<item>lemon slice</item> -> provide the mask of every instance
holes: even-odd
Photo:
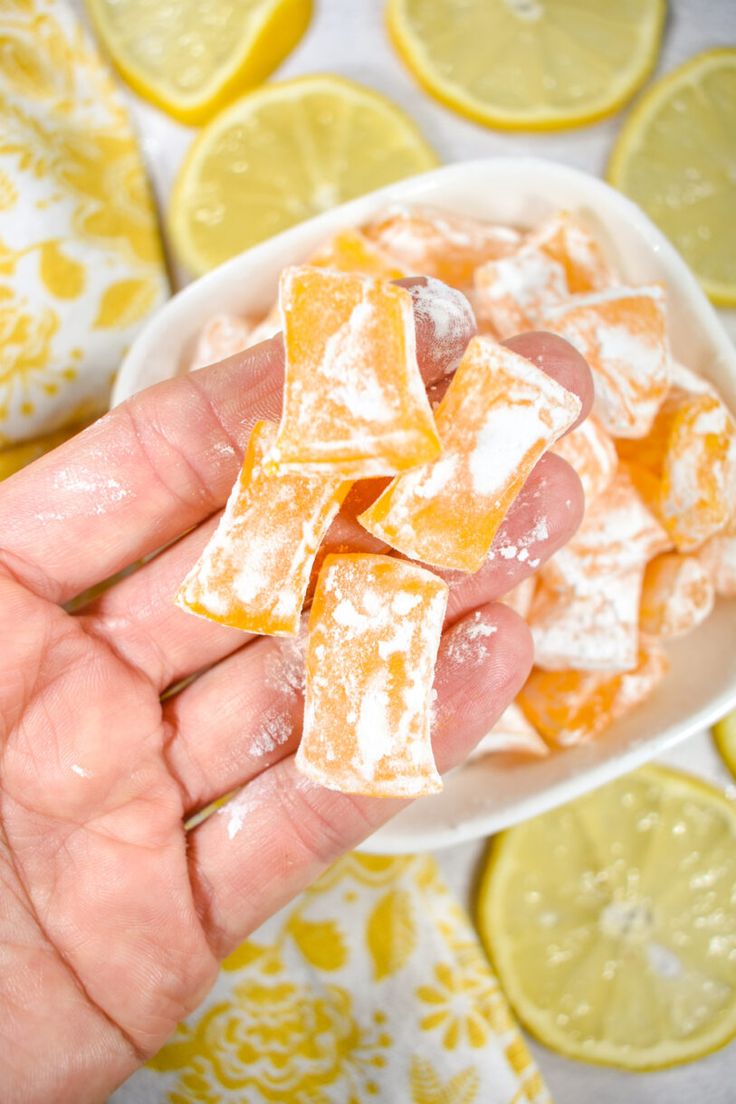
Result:
[[[713,737],[717,748],[721,756],[732,775],[736,778],[736,709],[719,721],[713,728]]]
[[[722,305],[736,306],[736,60],[736,48],[703,52],[653,85],[638,102],[618,137],[607,170],[609,181],[637,202],[667,235],[693,269],[711,300]]]
[[[469,118],[494,127],[513,129],[553,129],[583,124],[613,112],[628,100],[645,79],[656,61],[665,12],[663,0],[515,0],[388,0],[388,27],[396,47],[415,77],[431,94]]]
[[[411,120],[391,102],[367,88],[330,75],[316,75],[264,86],[237,100],[209,123],[194,143],[176,179],[169,216],[170,233],[179,258],[195,273],[202,273],[230,257],[300,221],[367,192],[436,165],[438,160]]]
[[[577,801],[508,831],[496,840],[480,886],[478,923],[505,991],[521,1020],[543,1043],[570,1057],[632,1070],[656,1069],[692,1060],[723,1046],[736,1032],[736,804],[705,782],[661,767],[647,767]]]
[[[295,47],[310,22],[313,0],[168,0],[86,0],[91,19],[119,71],[138,93],[184,123],[201,123],[235,95],[263,81]]]

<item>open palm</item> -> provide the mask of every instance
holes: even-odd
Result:
[[[213,983],[219,959],[344,850],[356,844],[402,806],[400,802],[348,797],[305,783],[292,763],[301,723],[300,642],[248,636],[186,615],[172,604],[173,592],[211,533],[237,471],[250,428],[257,419],[279,415],[282,374],[281,341],[275,339],[225,362],[146,391],[0,487],[0,1037],[0,1074],[4,1104],[99,1101],[158,1048]],[[454,581],[436,679],[438,707],[433,739],[441,770],[461,760],[513,697],[529,670],[531,651],[526,627],[496,599],[528,573],[528,565],[498,557],[475,576]],[[535,540],[528,559],[546,559],[572,534],[582,511],[579,481],[561,459],[543,459],[509,515],[499,540]],[[563,341],[529,334],[510,343],[579,393],[589,408],[591,389],[586,366]],[[467,324],[438,356],[431,318],[417,318],[419,355],[428,383],[440,378],[471,335]],[[79,593],[148,556],[147,562],[71,614],[63,607]],[[464,661],[452,640],[478,618],[497,626]],[[332,544],[378,548],[347,514],[332,527]],[[187,833],[183,825],[195,812],[233,789],[239,791],[221,811]],[[172,694],[165,691],[196,674],[197,678]]]

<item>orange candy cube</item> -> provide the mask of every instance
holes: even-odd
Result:
[[[714,585],[716,593],[723,597],[736,597],[736,514],[734,514],[725,528],[703,544],[697,554],[700,562],[706,570]]]
[[[381,213],[364,228],[364,233],[388,254],[395,258],[412,274],[433,276],[455,287],[463,288],[472,283],[475,268],[489,259],[506,255],[518,248],[521,238],[516,230],[428,207],[409,208],[398,206]]]
[[[639,642],[638,621],[643,568],[632,567],[620,574],[600,577],[587,589],[578,591],[557,591],[542,587],[538,592],[529,617],[529,624],[534,641],[536,665],[547,670],[565,669],[619,671],[631,670],[636,666]]]
[[[610,285],[613,276],[593,238],[565,213],[561,213],[528,237],[515,252],[480,266],[475,273],[476,306],[480,320],[490,324],[501,339],[534,327],[537,321],[546,311],[567,299],[571,294],[598,290]]]
[[[268,463],[278,427],[266,421],[257,423],[252,431],[241,472],[218,526],[194,567],[185,578],[175,600],[182,608],[222,624],[258,634],[296,635],[311,570],[320,543],[351,485],[339,476],[312,475],[275,469]]]
[[[504,753],[521,754],[542,757],[550,753],[548,746],[525,717],[518,705],[511,703],[493,727],[479,742],[468,757],[468,762],[479,760],[493,754]]]
[[[557,442],[551,451],[566,460],[575,470],[581,481],[587,505],[591,503],[610,486],[617,469],[618,457],[614,442],[594,417],[590,416],[579,426]]]
[[[221,313],[210,318],[200,332],[188,369],[192,371],[220,361],[245,349],[251,344],[251,335],[254,328],[252,323],[236,315]]]
[[[658,286],[635,288],[616,288],[575,297],[545,312],[541,327],[557,333],[572,343],[586,359],[593,373],[596,392],[596,413],[604,428],[615,437],[640,438],[648,433],[670,385],[670,359],[666,328],[664,291]]]
[[[435,765],[430,740],[430,713],[435,661],[443,626],[449,588],[442,580],[419,566],[381,555],[328,555],[320,573],[311,611],[306,657],[306,692],[303,735],[296,757],[297,768],[308,778],[331,789],[383,797],[411,797],[439,791],[443,786]]]
[[[635,670],[618,673],[570,670],[548,672],[535,667],[517,700],[527,719],[553,748],[564,748],[584,743],[594,738],[649,697],[665,676],[670,664],[664,651],[656,647],[648,647],[641,650]]]
[[[394,474],[435,459],[440,454],[440,442],[416,358],[415,326],[410,292],[386,281],[310,267],[295,267],[283,271],[280,286],[285,352],[285,379],[283,412],[273,457],[282,466],[357,478]]]
[[[582,525],[570,542],[556,553],[543,569],[541,575],[546,586],[561,591],[589,592],[602,588],[609,577],[623,574],[632,569],[642,570],[649,559],[672,546],[670,538],[639,496],[626,469],[619,469],[609,488],[588,506]]]
[[[472,339],[446,394],[435,414],[444,452],[439,460],[397,477],[359,520],[373,535],[408,556],[437,567],[473,572],[479,569],[487,557],[495,535],[510,506],[540,456],[576,421],[580,411],[580,400],[530,362],[484,336]]]
[[[364,235],[358,228],[348,228],[337,233],[313,254],[308,261],[308,265],[349,273],[361,274],[388,280],[396,280],[411,274],[410,270],[402,265]]]
[[[613,285],[614,275],[594,238],[566,212],[560,212],[529,237],[528,241],[561,265],[565,273],[568,294],[576,294],[599,290]]]
[[[736,422],[723,402],[713,394],[695,394],[677,389],[668,397],[656,419],[649,437],[641,442],[621,442],[619,448],[622,458],[631,462],[631,472],[641,493],[670,535],[677,549],[683,552],[692,551],[726,526],[736,503]]]
[[[640,607],[640,629],[648,638],[673,639],[687,634],[703,622],[710,614],[714,606],[715,592],[712,580],[703,565],[694,557],[671,553],[657,557],[648,564],[645,574]]]
[[[535,328],[535,320],[568,297],[565,269],[560,262],[533,243],[525,243],[518,251],[509,256],[490,261],[476,269],[474,280],[474,304],[479,320],[490,325],[494,333],[502,340],[521,332]]]

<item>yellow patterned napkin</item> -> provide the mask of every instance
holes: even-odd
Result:
[[[124,352],[146,314],[165,298],[168,291],[153,205],[133,133],[117,89],[80,25],[63,0],[1,0],[0,15],[0,449],[47,434],[101,412],[107,403],[111,382]]]
[[[117,1104],[423,1104],[547,1104],[551,1102],[465,913],[440,879],[435,861],[426,855],[392,858],[354,854],[339,861],[293,905],[278,914],[225,962],[214,990],[148,1067],[138,1072],[110,1099]]]

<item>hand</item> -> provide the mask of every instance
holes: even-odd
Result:
[[[0,486],[0,1038],[0,1079],[4,1104],[98,1102],[158,1048],[213,984],[220,959],[344,851],[358,843],[400,808],[401,802],[349,797],[304,782],[293,767],[301,713],[299,642],[253,637],[189,616],[173,605],[174,592],[206,541],[237,473],[249,430],[258,418],[279,418],[283,352],[278,338],[221,363],[147,390]],[[540,462],[505,523],[500,541],[530,541],[527,562],[497,557],[473,577],[455,578],[437,673],[438,705],[433,740],[441,771],[461,761],[516,694],[531,666],[531,644],[526,626],[496,599],[569,538],[581,517],[582,493],[576,475],[552,454]],[[593,392],[587,367],[568,344],[548,335],[526,335],[509,343],[580,394],[587,413]],[[429,384],[440,378],[471,336],[467,320],[439,354],[431,316],[417,312],[419,358]],[[62,604],[145,557],[149,560],[71,615]],[[452,644],[473,616],[498,628],[470,653]],[[330,534],[333,543],[381,547],[343,516]],[[216,798],[238,787],[232,803],[187,833],[183,822]],[[172,694],[166,691],[199,672],[199,678]]]

